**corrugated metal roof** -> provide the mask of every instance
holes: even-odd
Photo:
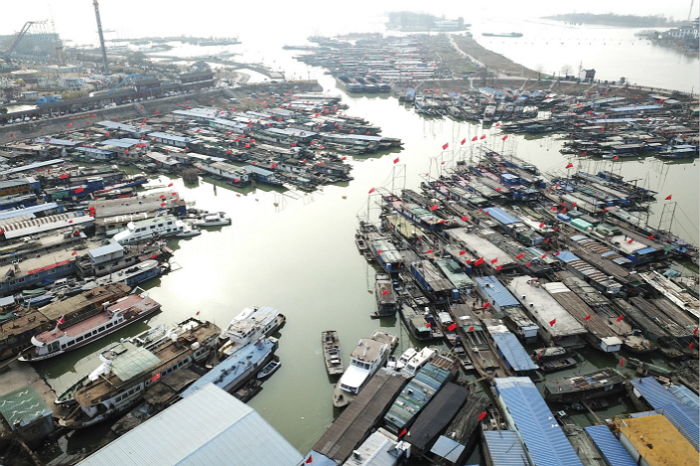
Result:
[[[495,276],[485,276],[483,277],[475,277],[475,280],[481,292],[487,296],[489,300],[500,307],[509,306],[520,306],[519,302]]]
[[[536,370],[539,366],[534,363],[520,342],[514,334],[509,332],[507,333],[493,333],[491,335],[496,345],[510,366],[516,371],[525,371]]]
[[[525,377],[494,378],[496,390],[500,400],[510,415],[509,420],[513,429],[517,431],[534,465],[555,465],[559,466],[568,465],[583,466],[570,443],[534,384],[529,378]]]
[[[629,453],[616,437],[612,433],[606,425],[589,426],[584,428],[593,441],[609,466],[636,466],[636,463]]]
[[[697,450],[699,446],[700,428],[700,414],[697,408],[698,405],[697,394],[694,402],[684,399],[691,394],[681,391],[684,395],[680,397],[674,396],[674,393],[667,389],[655,379],[650,377],[629,380],[638,394],[640,394],[653,408],[664,415],[688,440]],[[679,389],[675,389],[675,393],[679,393]]]
[[[0,414],[13,429],[15,425],[23,427],[35,422],[39,418],[51,416],[52,412],[41,397],[31,385],[4,395],[0,397]]]
[[[373,433],[365,440],[343,464],[345,466],[395,466],[398,462],[398,457],[389,452],[398,444],[379,430]]]
[[[303,461],[302,456],[253,409],[213,385],[207,385],[197,392],[163,411],[101,449],[79,464],[84,466],[99,465],[109,466],[116,465],[193,465],[222,466],[297,465]]]
[[[576,260],[580,260],[581,259],[569,251],[567,250],[563,250],[565,251],[560,251],[558,256],[556,257],[560,260],[566,263]]]
[[[432,447],[430,451],[435,454],[453,463],[456,463],[466,447],[451,439],[441,435]]]
[[[511,430],[488,430],[482,432],[483,440],[482,446],[488,453],[492,466],[528,466],[529,464],[527,457],[522,444],[516,432]]]
[[[498,207],[490,207],[482,209],[485,211],[493,218],[500,223],[504,225],[510,225],[516,223],[523,223],[520,219],[511,215],[502,209]]]

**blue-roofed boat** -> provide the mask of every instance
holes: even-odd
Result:
[[[633,459],[627,450],[613,434],[606,425],[587,426],[583,428],[593,441],[596,447],[607,464],[617,466],[636,466],[637,462]]]

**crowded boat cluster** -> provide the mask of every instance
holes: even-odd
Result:
[[[351,42],[345,40],[326,38],[310,38],[318,47],[311,49],[312,53],[296,56],[298,60],[311,65],[325,67],[337,79],[340,87],[351,93],[386,93],[391,91],[393,85],[400,82],[447,78],[451,77],[450,72],[435,59],[431,51],[437,45],[432,42],[441,42],[443,46],[449,46],[445,35],[432,37],[414,35],[402,37],[367,35]]]
[[[618,160],[622,158],[656,156],[665,159],[693,159],[698,157],[698,113],[697,100],[679,93],[674,96],[651,93],[645,94],[624,89],[602,86],[582,92],[572,89],[556,91],[548,87],[523,86],[513,88],[484,86],[477,89],[410,87],[401,90],[399,100],[414,107],[417,112],[427,116],[449,117],[458,121],[478,121],[497,125],[506,133],[535,135],[561,133],[567,137],[562,153]]]
[[[525,161],[484,148],[475,160],[461,162],[434,178],[426,177],[420,192],[404,189],[399,194],[372,187],[369,202],[379,207],[378,217],[361,220],[355,239],[359,251],[376,268],[376,307],[371,318],[400,318],[416,345],[395,358],[396,336],[380,331],[358,342],[333,394],[334,406],[346,407],[310,451],[306,462],[325,464],[464,464],[479,444],[486,464],[636,464],[640,457],[649,464],[662,455],[677,455],[678,464],[694,464],[698,448],[698,320],[700,313],[697,276],[682,266],[697,256],[697,249],[672,235],[649,226],[637,214],[660,194],[639,187],[610,172],[588,173],[570,170],[566,176],[547,178]],[[583,352],[596,353],[600,364],[559,375],[555,373],[584,365]],[[568,416],[581,411],[590,414],[596,425],[580,428]],[[650,355],[664,355],[662,364],[650,364]],[[607,410],[614,406],[625,407],[610,418]],[[652,453],[643,442],[654,444]]]
[[[350,180],[350,165],[345,163],[348,154],[363,155],[402,147],[399,139],[381,136],[380,129],[364,120],[338,113],[343,107],[338,98],[311,93],[310,94],[269,94],[258,97],[249,104],[257,110],[239,111],[235,103],[230,102],[226,109],[218,107],[193,107],[186,104],[166,115],[156,111],[150,116],[124,122],[105,120],[74,130],[69,122],[62,134],[13,142],[0,147],[8,167],[7,175],[28,172],[21,165],[23,159],[43,160],[37,168],[46,169],[44,176],[55,180],[62,171],[57,166],[65,159],[82,161],[133,165],[146,172],[180,175],[189,170],[221,179],[237,187],[260,183],[293,190],[312,191],[323,185]],[[96,190],[105,189],[101,184],[82,184],[80,193],[84,198]],[[71,178],[61,178],[61,185]]]

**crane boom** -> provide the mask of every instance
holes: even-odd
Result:
[[[105,44],[103,32],[100,15],[99,8],[98,0],[93,0],[94,10],[95,8],[95,14],[99,37],[102,57],[104,72],[107,73],[109,72],[108,63]]]

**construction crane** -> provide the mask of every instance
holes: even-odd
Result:
[[[103,31],[100,16],[98,0],[93,0],[94,10],[95,8],[95,14],[99,37],[102,56],[104,72],[107,74],[109,71],[108,63],[105,44]]]
[[[23,26],[10,45],[4,52],[0,53],[2,56],[9,60],[9,58],[15,50],[22,39],[28,32],[30,28],[34,25],[46,24],[46,21],[26,21]]]

